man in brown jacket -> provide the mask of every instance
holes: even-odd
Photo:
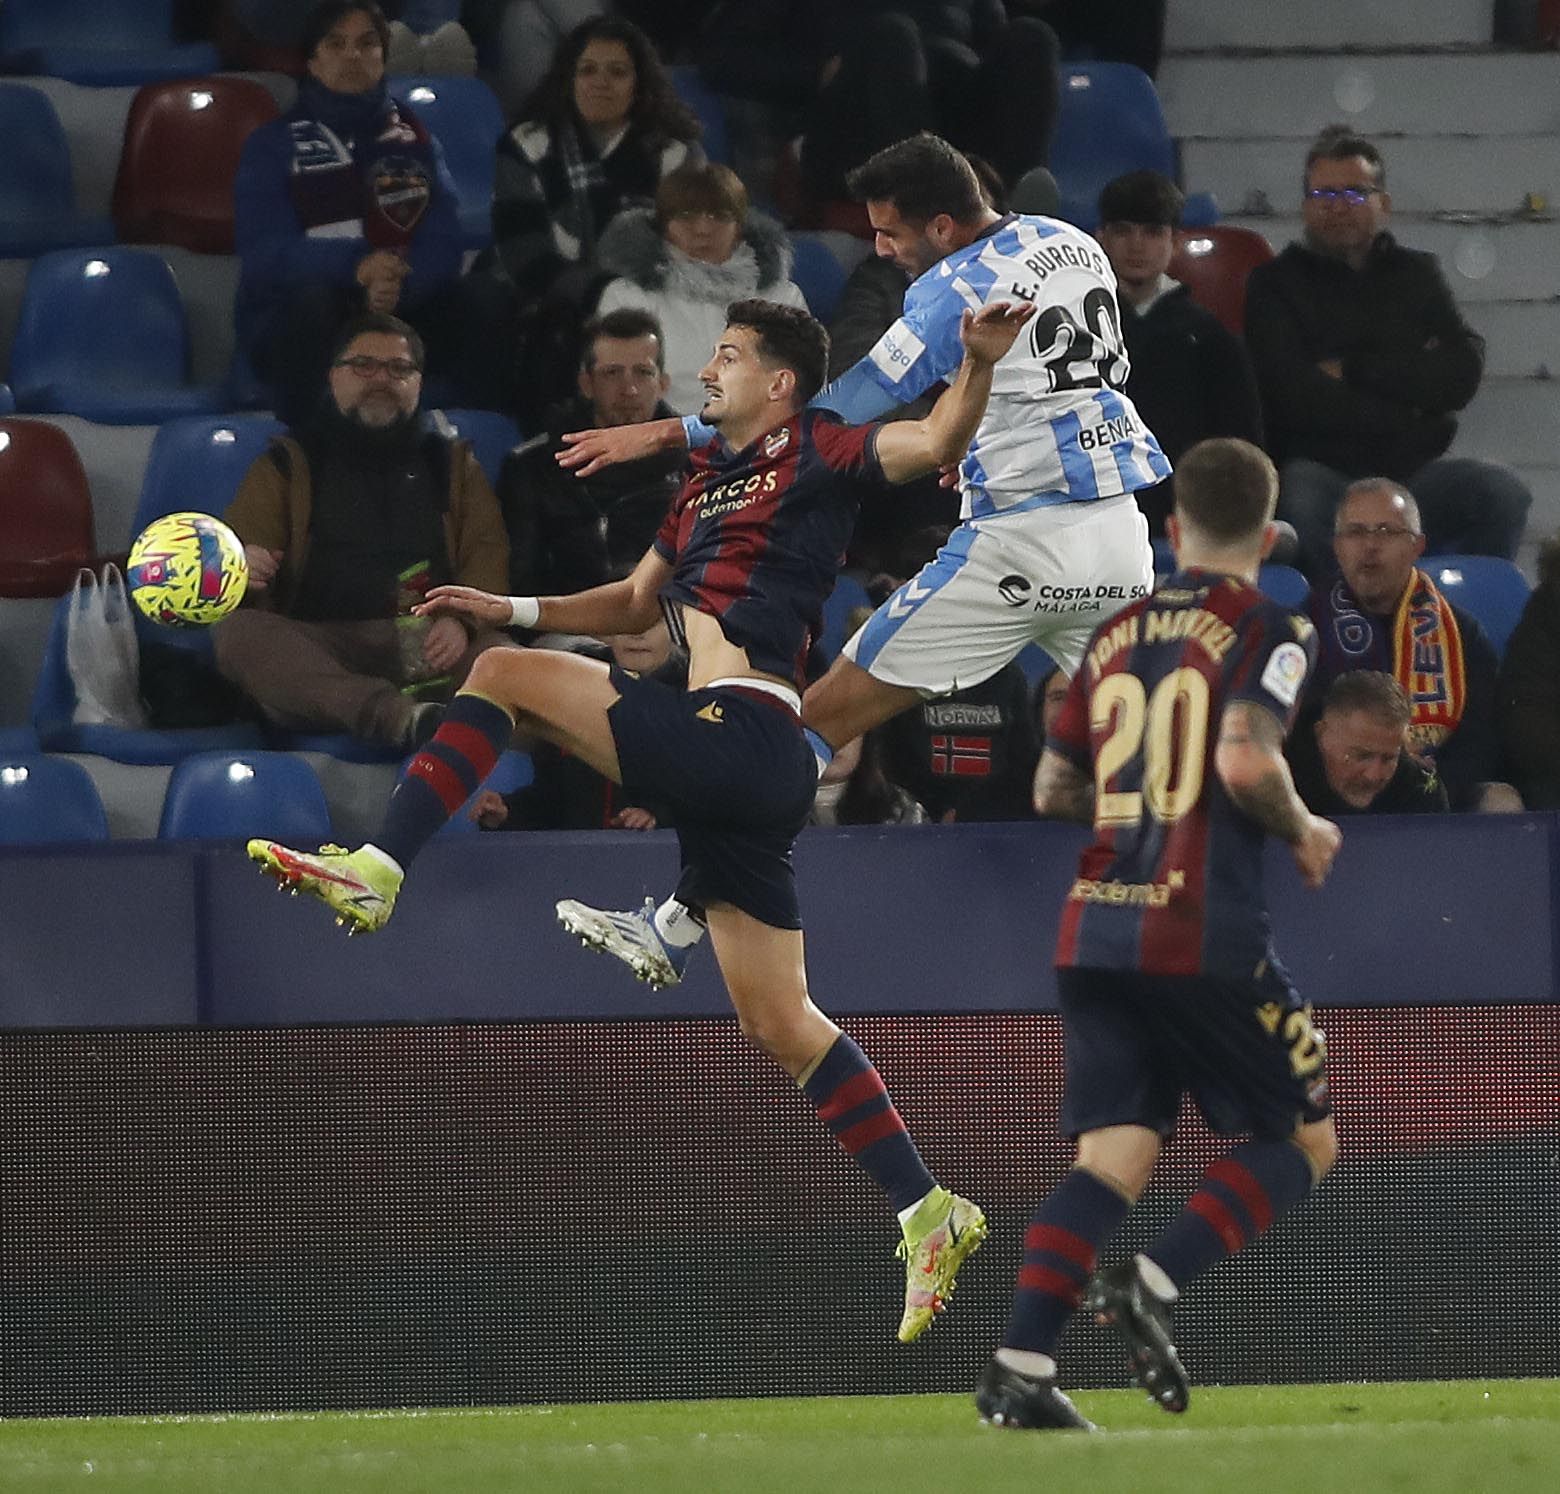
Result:
[[[251,467],[225,517],[244,542],[250,565],[249,600],[213,631],[218,669],[255,699],[269,720],[289,729],[344,732],[410,751],[433,733],[439,713],[434,699],[461,683],[477,654],[503,637],[470,629],[455,616],[415,619],[409,610],[434,585],[451,583],[502,592],[508,578],[509,545],[497,501],[471,450],[441,423],[420,414],[424,350],[417,332],[393,316],[370,313],[346,327],[329,368],[329,394],[309,421],[273,442]]]

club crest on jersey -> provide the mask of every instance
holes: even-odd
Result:
[[[773,459],[786,449],[789,444],[791,434],[789,426],[785,426],[768,434],[764,439],[763,447],[766,458]]]

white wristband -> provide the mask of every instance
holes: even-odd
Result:
[[[539,600],[534,597],[512,596],[507,598],[511,614],[511,625],[529,629],[537,626],[540,614]]]

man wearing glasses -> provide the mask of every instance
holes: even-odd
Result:
[[[1532,495],[1512,471],[1494,463],[1445,456],[1457,428],[1454,413],[1467,405],[1478,389],[1483,367],[1484,340],[1462,319],[1433,255],[1401,247],[1387,229],[1391,207],[1381,155],[1372,141],[1332,126],[1312,144],[1304,165],[1303,238],[1251,273],[1247,288],[1246,331],[1263,399],[1269,450],[1281,470],[1280,516],[1296,526],[1302,567],[1316,580],[1328,570],[1334,513],[1350,479],[1379,474],[1409,486],[1419,501],[1429,551],[1514,556]]]
[[[420,414],[424,344],[411,326],[385,313],[366,313],[348,326],[332,351],[328,395],[312,418],[272,442],[248,472],[224,517],[245,543],[251,574],[245,605],[213,629],[217,668],[255,701],[269,721],[283,729],[346,733],[409,752],[431,737],[438,724],[438,704],[465,676],[479,652],[503,639],[449,616],[423,620],[410,612],[432,586],[450,583],[501,591],[508,578],[508,541],[496,499],[470,448],[439,417]]]
[[[1326,584],[1313,584],[1306,607],[1318,635],[1318,662],[1310,680],[1308,704],[1294,735],[1299,739],[1312,732],[1314,716],[1334,680],[1354,671],[1377,671],[1397,681],[1408,701],[1407,746],[1413,757],[1441,777],[1453,810],[1516,810],[1523,807],[1514,790],[1503,781],[1494,717],[1497,663],[1494,647],[1475,618],[1443,597],[1429,571],[1416,565],[1427,545],[1416,497],[1401,485],[1379,476],[1349,483],[1337,511],[1332,541],[1340,575]]]

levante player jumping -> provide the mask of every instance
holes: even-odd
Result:
[[[250,841],[249,853],[284,884],[324,900],[352,930],[374,930],[388,920],[410,860],[485,778],[516,728],[556,743],[612,780],[673,808],[683,862],[678,895],[705,912],[718,963],[745,1033],[794,1078],[832,1132],[886,1194],[901,1219],[907,1290],[898,1336],[907,1343],[924,1332],[954,1288],[957,1271],[987,1233],[981,1209],[937,1185],[918,1153],[873,1064],[809,998],[791,851],[815,797],[817,772],[799,715],[803,666],[867,487],[921,476],[964,453],[984,410],[994,367],[1030,319],[1031,307],[994,304],[962,316],[964,358],[955,379],[925,421],[851,426],[805,405],[824,381],[828,334],[803,311],[747,300],[728,308],[729,324],[702,374],[714,439],[693,455],[691,472],[651,548],[629,578],[568,597],[505,598],[457,587],[435,588],[420,612],[461,616],[483,627],[508,624],[596,636],[644,631],[663,612],[690,655],[686,692],[578,656],[546,650],[494,649],[481,655],[433,739],[412,761],[373,843],[352,852],[330,847],[305,854],[268,841]]]

